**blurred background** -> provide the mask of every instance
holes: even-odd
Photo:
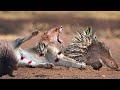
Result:
[[[23,48],[27,48],[36,45],[36,44],[39,39],[39,35],[55,26],[62,25],[64,29],[64,31],[61,36],[64,41],[64,45],[68,45],[75,32],[80,30],[80,28],[85,28],[89,26],[91,26],[96,33],[99,40],[106,43],[106,44],[112,51],[114,57],[118,60],[120,60],[119,53],[120,55],[120,11],[0,11],[0,40],[5,40],[10,41],[15,40],[15,39],[20,37],[24,37],[28,35],[33,31],[37,29],[38,31],[39,29],[41,33],[30,40],[22,45]]]
[[[17,35],[17,36],[22,34],[26,34],[34,30],[34,29],[38,29],[42,31],[48,30],[53,27],[59,25],[63,25],[64,29],[65,29],[64,32],[66,34],[71,34],[72,31],[73,33],[78,30],[82,27],[92,26],[95,31],[97,32],[98,36],[101,36],[102,34],[102,37],[113,38],[113,37],[120,38],[120,32],[119,34],[120,24],[120,11],[0,11],[0,35],[8,35],[6,36],[13,35]]]

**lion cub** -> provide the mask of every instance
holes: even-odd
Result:
[[[55,47],[53,46],[57,47],[57,43],[60,43],[61,47],[61,51],[63,47],[63,42],[60,38],[60,34],[63,30],[63,27],[62,26],[58,26],[56,27],[55,27],[46,32],[43,33],[40,38],[40,42],[44,43],[53,47]]]

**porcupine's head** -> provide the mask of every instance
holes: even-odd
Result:
[[[116,70],[118,69],[118,66],[116,62],[113,58],[111,54],[110,49],[104,44],[106,43],[103,43],[97,40],[96,33],[92,31],[92,28],[90,27],[88,28],[86,29],[88,30],[82,30],[82,32],[77,32],[77,33],[71,42],[69,46],[68,44],[68,47],[64,49],[64,54],[69,57],[75,59],[77,61],[84,62],[88,65],[90,65],[94,68],[92,69],[98,70],[103,66],[101,65],[105,65],[110,68]]]

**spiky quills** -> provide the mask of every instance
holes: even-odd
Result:
[[[74,37],[70,43],[67,48],[64,49],[64,54],[69,57],[75,59],[76,61],[80,61],[80,62],[84,61],[84,55],[87,51],[88,46],[90,46],[91,45],[93,40],[94,40],[96,39],[92,37],[95,37],[93,33],[92,28],[88,27],[87,30],[82,30],[79,32],[77,32],[77,33]]]
[[[104,43],[98,41],[95,34],[97,33],[93,33],[91,28],[88,28],[86,31],[78,32],[76,36],[75,36],[70,44],[66,49],[65,47],[64,54],[67,56],[76,60],[77,61],[84,62],[88,65],[90,65],[94,68],[93,69],[99,70],[102,66],[102,65],[106,65],[109,68],[116,70],[118,70],[118,66],[115,60],[113,59],[109,49]]]

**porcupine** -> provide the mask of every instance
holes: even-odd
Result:
[[[7,74],[12,77],[16,77],[13,75],[13,71],[16,70],[17,70],[17,61],[18,61],[16,57],[13,49],[9,43],[10,42],[4,41],[0,41],[0,77],[4,76],[2,75],[7,75]]]
[[[102,42],[98,41],[96,37],[96,33],[92,31],[92,28],[90,27],[88,27],[87,30],[80,30],[83,32],[77,32],[77,33],[72,40],[69,45],[65,48],[63,52],[64,52],[64,55],[76,60],[77,61],[81,62],[85,62],[88,65],[90,65],[94,68],[92,69],[98,70],[104,65],[114,70],[119,70],[118,67],[117,63],[116,62],[113,58],[109,48],[106,46],[104,42]]]

